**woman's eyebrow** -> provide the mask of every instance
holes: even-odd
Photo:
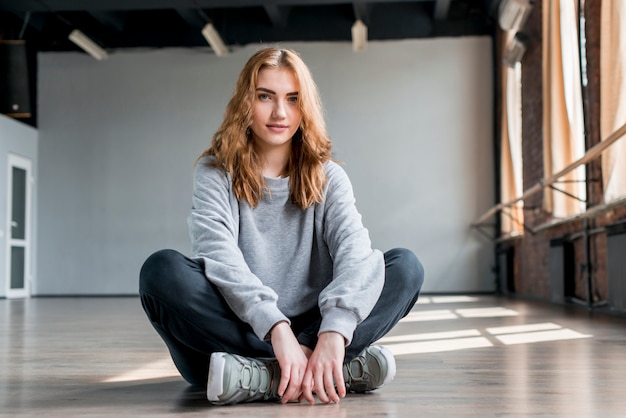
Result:
[[[257,86],[256,91],[262,91],[267,93],[276,95],[276,92],[270,89],[269,89],[262,87],[258,87]],[[292,96],[297,95],[300,93],[296,91],[294,92],[290,92],[285,95],[287,96]]]

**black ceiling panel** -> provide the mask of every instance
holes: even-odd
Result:
[[[295,41],[350,41],[351,27],[359,15],[368,26],[368,39],[373,40],[387,40],[455,36],[493,35],[494,23],[489,12],[497,0],[464,0],[376,1],[345,2],[328,0],[294,0],[270,1],[248,0],[0,0],[0,39],[22,39],[39,51],[73,51],[79,49],[66,37],[74,29],[79,29],[107,50],[141,47],[157,48],[168,47],[189,47],[208,46],[200,32],[204,23],[212,22],[227,45],[238,45]]]

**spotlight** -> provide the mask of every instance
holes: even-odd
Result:
[[[357,52],[367,50],[367,33],[368,29],[366,25],[359,19],[353,24],[351,31],[352,31],[352,38],[353,50]]]
[[[203,27],[202,32],[203,35],[217,56],[223,56],[228,55],[229,52],[227,47],[219,34],[212,23],[208,23]]]
[[[94,58],[98,60],[103,60],[108,58],[108,53],[78,29],[74,29],[69,35],[68,38],[74,43]]]

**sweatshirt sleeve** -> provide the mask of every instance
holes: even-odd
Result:
[[[381,252],[372,248],[368,230],[363,226],[361,216],[356,207],[351,183],[345,171],[336,163],[328,162],[327,167],[328,179],[324,215],[324,236],[333,261],[333,279],[321,293],[319,297],[319,304],[322,315],[322,322],[319,332],[334,331],[343,335],[348,346],[352,340],[355,327],[369,315],[381,294],[384,283],[384,258]]]
[[[230,307],[239,318],[250,325],[257,336],[262,340],[266,338],[272,326],[281,321],[290,321],[277,307],[277,294],[270,288],[262,284],[259,278],[251,272],[238,246],[237,237],[237,222],[233,215],[233,207],[237,202],[232,194],[230,178],[222,169],[205,165],[208,159],[204,158],[198,162],[195,172],[191,213],[188,219],[188,224],[194,257],[204,259],[206,278],[217,287]]]

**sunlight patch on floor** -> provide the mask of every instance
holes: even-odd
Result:
[[[470,338],[459,338],[443,340],[437,340],[407,343],[393,344],[386,344],[385,346],[396,356],[402,355],[428,353],[452,351],[465,349],[490,347],[493,345],[486,337],[472,337]]]
[[[450,310],[430,310],[427,311],[410,312],[407,316],[400,320],[400,322],[410,322],[433,321],[440,320],[455,319],[459,317]]]
[[[485,329],[491,334],[496,335],[514,333],[530,332],[535,331],[542,331],[559,329],[563,328],[560,325],[552,323],[540,323],[536,324],[528,324],[511,326],[499,327],[494,327]]]
[[[449,310],[445,309],[437,310],[422,310],[410,312],[407,316],[403,318],[400,322],[417,322],[430,321],[445,320],[461,318],[478,318],[499,317],[518,316],[519,312],[503,307],[488,307],[484,308],[479,308],[463,309]]]
[[[509,326],[489,327],[482,331],[478,329],[469,329],[417,334],[404,334],[384,337],[376,343],[386,345],[395,355],[402,355],[440,352],[497,346],[496,341],[504,346],[533,343],[589,338],[593,335],[583,334],[550,322],[545,323],[527,324]],[[508,313],[506,308],[489,308],[483,311],[473,310],[463,312],[465,318],[517,315],[515,311]]]
[[[520,314],[512,309],[501,307],[489,307],[487,308],[459,309],[454,311],[462,317],[468,318],[491,317],[495,317],[516,316]]]
[[[481,335],[480,331],[476,329],[467,329],[469,330],[464,330],[440,332],[417,334],[390,336],[384,337],[376,343],[385,344],[412,341],[437,340],[444,339],[468,337],[479,336]]]
[[[104,380],[101,382],[106,383],[137,381],[155,379],[168,377],[181,376],[169,357],[148,364],[139,368],[130,371]]]
[[[480,299],[474,296],[463,296],[460,295],[456,296],[438,296],[422,297],[418,300],[417,304],[429,304],[434,303],[432,304],[451,303],[457,303],[478,302]]]
[[[561,330],[543,331],[531,332],[515,334],[508,334],[495,337],[501,342],[506,345],[533,343],[551,341],[576,339],[593,337],[589,335],[579,333],[570,329],[559,329]]]

